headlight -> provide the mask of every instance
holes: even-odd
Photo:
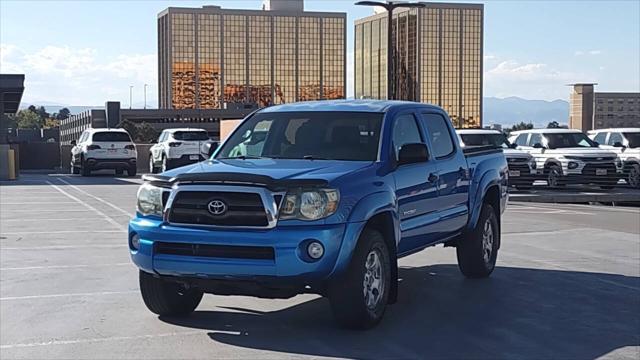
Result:
[[[574,169],[578,168],[579,164],[577,162],[571,161],[568,164],[568,169]]]
[[[529,165],[531,169],[536,169],[537,166],[536,161],[536,160],[532,158],[532,159],[529,160]]]
[[[155,186],[150,185],[149,183],[144,183],[139,189],[137,195],[137,211],[143,215],[153,215],[162,216],[163,208],[162,201],[162,197],[163,189]]]
[[[329,216],[337,211],[339,199],[339,194],[337,190],[333,189],[320,189],[316,190],[293,190],[288,192],[280,209],[280,219],[318,220]]]

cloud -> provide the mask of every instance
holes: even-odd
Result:
[[[579,51],[575,51],[574,55],[576,56],[591,55],[598,55],[602,54],[602,51],[600,50],[587,50],[589,51],[577,50]]]
[[[106,57],[101,55],[98,50],[91,48],[77,48],[49,45],[31,52],[27,52],[12,44],[1,44],[0,70],[4,73],[25,73],[25,92],[22,101],[31,103],[42,101],[73,105],[100,105],[109,99],[128,103],[129,95],[129,85],[135,85],[134,101],[142,101],[143,83],[149,84],[147,96],[148,101],[155,99],[156,89],[157,63],[155,54],[124,54]]]
[[[494,55],[488,54],[489,55],[484,55],[483,58],[485,61],[491,60],[495,60],[498,58]]]
[[[593,78],[584,74],[560,70],[553,67],[545,63],[521,63],[516,60],[510,59],[499,63],[494,67],[484,72],[485,95],[501,97],[514,96],[530,99],[537,99],[552,100],[568,97],[569,91],[565,85],[569,83],[583,81],[592,79]]]

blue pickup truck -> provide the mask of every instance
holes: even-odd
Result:
[[[456,247],[459,269],[469,278],[487,277],[493,272],[500,243],[501,216],[507,201],[507,164],[501,149],[486,147],[462,149],[447,114],[439,107],[411,102],[392,101],[342,100],[295,103],[264,108],[249,115],[234,131],[209,160],[146,177],[137,194],[137,214],[129,223],[128,241],[133,262],[139,267],[140,290],[146,306],[156,314],[178,316],[193,313],[205,293],[220,295],[244,295],[268,298],[288,298],[305,292],[328,296],[336,319],[343,327],[368,329],[380,321],[387,305],[396,302],[398,290],[398,259],[437,244]]]

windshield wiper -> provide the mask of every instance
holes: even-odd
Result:
[[[308,160],[328,160],[327,158],[319,157],[317,157],[313,155],[305,155],[304,154],[303,159]]]

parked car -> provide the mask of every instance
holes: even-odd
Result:
[[[116,175],[121,175],[126,171],[128,176],[135,176],[137,171],[137,155],[136,148],[126,130],[122,129],[109,129],[98,128],[94,129],[88,129],[84,131],[77,142],[75,140],[71,141],[71,172],[74,174],[90,175],[92,171],[106,169],[111,169],[115,170]]]
[[[596,184],[605,189],[613,188],[620,179],[616,169],[615,162],[616,158],[615,153],[599,148],[597,144],[580,131],[573,129],[534,129],[511,132],[509,141],[516,144],[518,149],[522,149],[534,156],[538,168],[543,169],[544,175],[550,187],[559,187],[568,184]]]
[[[509,185],[524,190],[530,189],[537,178],[542,178],[543,174],[542,169],[538,169],[536,162],[533,156],[522,150],[515,149],[515,144],[511,144],[503,133],[497,130],[483,129],[460,129],[455,131],[457,131],[463,148],[482,146],[493,146],[502,148],[508,164],[509,174]]]
[[[611,128],[605,129],[592,130],[588,132],[590,138],[599,144],[601,148],[615,152],[618,158],[617,161],[618,170],[629,185],[635,188],[640,188],[640,128]]]
[[[150,148],[149,161],[149,171],[152,173],[162,172],[177,167],[205,160],[217,146],[212,146],[218,143],[212,141],[205,129],[189,128],[179,128],[175,129],[167,129],[163,130],[158,139],[157,143]]]
[[[204,293],[272,298],[288,298],[301,293],[314,293],[328,297],[337,320],[349,328],[369,328],[379,322],[388,303],[395,303],[398,287],[398,259],[439,243],[456,247],[459,269],[469,278],[487,277],[493,272],[500,243],[500,220],[507,201],[507,164],[501,150],[490,147],[462,150],[446,112],[434,106],[410,102],[361,100],[343,100],[286,104],[262,109],[247,117],[221,146],[211,160],[168,171],[160,175],[147,175],[138,193],[136,216],[130,222],[128,239],[132,260],[138,266],[141,295],[149,310],[159,315],[186,315],[197,307]],[[256,143],[254,133],[260,137],[261,146],[245,146]]]

